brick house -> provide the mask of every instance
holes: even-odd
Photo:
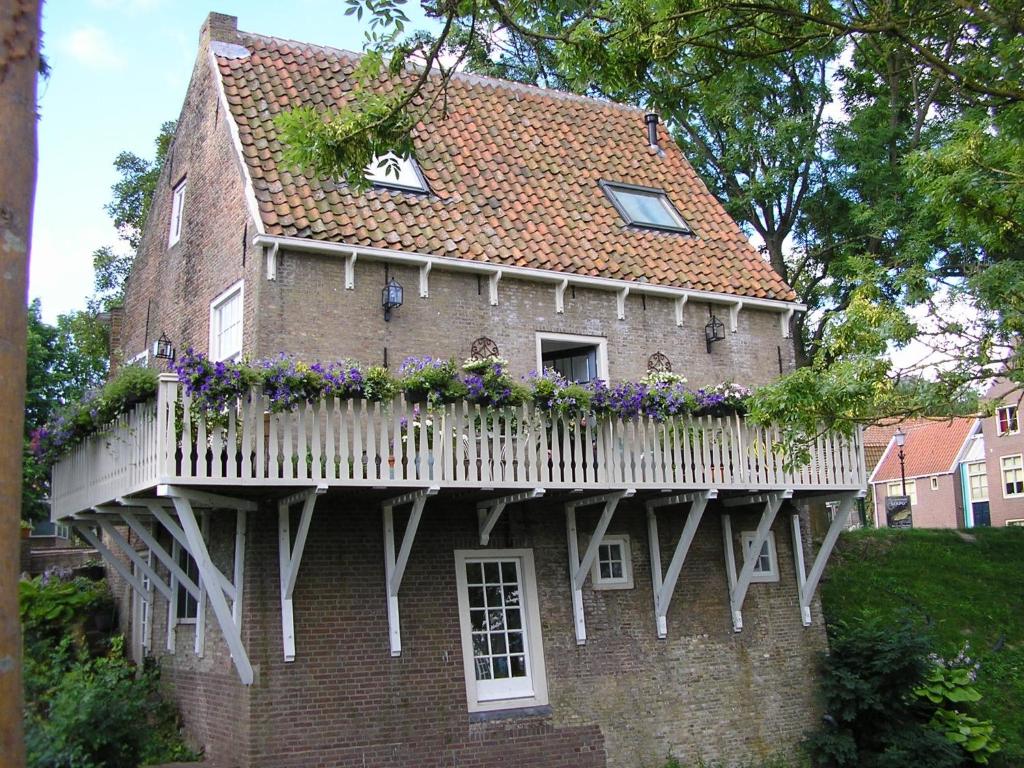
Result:
[[[729,416],[679,422],[538,420],[532,407],[488,415],[453,403],[409,431],[416,413],[403,396],[390,405],[325,402],[272,415],[257,393],[227,410],[228,425],[195,420],[176,378],[164,375],[157,398],[74,450],[54,468],[53,517],[70,520],[98,546],[121,578],[137,654],[154,657],[195,741],[222,764],[243,766],[376,765],[638,766],[659,764],[668,754],[730,763],[793,751],[804,732],[819,721],[811,674],[826,643],[815,590],[826,559],[866,480],[860,437],[821,436],[808,467],[786,467],[772,449],[774,433]],[[222,359],[290,354],[307,361],[347,358],[396,365],[408,355],[463,358],[495,347],[518,375],[548,365],[579,381],[637,379],[654,366],[684,372],[694,386],[731,380],[757,386],[792,368],[791,317],[802,308],[697,177],[663,127],[631,107],[469,75],[454,77],[445,118],[416,128],[415,156],[365,194],[282,166],[273,118],[284,108],[345,102],[356,56],[342,51],[237,31],[236,18],[212,13],[203,26],[195,69],[128,286],[118,345],[122,359],[147,362],[159,337]],[[816,556],[807,536],[806,506],[820,497],[840,500],[839,512]],[[405,301],[384,320],[381,289],[392,279],[405,287]],[[710,344],[704,330],[712,315],[724,321],[724,339]]]
[[[872,493],[875,527],[887,527],[886,498],[903,495],[905,481],[906,495],[910,498],[913,528],[946,528],[971,527],[975,524],[985,524],[982,518],[974,519],[972,500],[977,502],[976,479],[972,485],[966,473],[982,454],[981,425],[978,419],[964,417],[938,421],[922,419],[901,423],[887,429],[893,433],[880,460],[869,478]],[[895,436],[896,428],[905,434],[903,473],[900,466],[899,453],[900,449]],[[965,506],[965,495],[973,486],[975,491]],[[978,473],[971,469],[971,477]]]
[[[996,380],[984,398],[995,405],[994,415],[982,420],[983,450],[984,474],[980,462],[972,465],[974,479],[974,495],[976,501],[987,503],[990,524],[995,526],[1014,525],[1024,525],[1024,436],[1021,432],[1019,410],[1021,394],[1019,388],[1006,379]]]

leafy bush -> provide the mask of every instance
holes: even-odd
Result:
[[[929,640],[908,622],[887,624],[871,617],[848,623],[841,622],[831,628],[831,651],[824,663],[822,686],[826,707],[825,726],[810,737],[807,744],[817,765],[832,768],[954,768],[968,762],[984,762],[996,748],[992,739],[973,742],[974,751],[963,748],[967,740],[959,741],[947,735],[947,716],[937,713],[955,711],[945,705],[977,700],[978,696],[959,684],[960,674],[950,675],[929,658]]]
[[[431,406],[452,402],[466,396],[468,392],[466,385],[459,379],[458,367],[454,360],[441,360],[427,356],[423,357],[409,357],[404,360],[399,370],[401,387],[410,398],[427,402]]]

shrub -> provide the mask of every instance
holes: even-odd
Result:
[[[414,401],[425,401],[431,407],[455,401],[466,396],[468,391],[466,385],[459,380],[458,367],[454,360],[441,360],[427,356],[423,357],[407,357],[399,369],[401,389]]]

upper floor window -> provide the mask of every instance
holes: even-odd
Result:
[[[988,484],[986,463],[982,461],[972,462],[967,465],[967,472],[970,501],[988,501]]]
[[[187,181],[183,178],[174,188],[172,194],[172,207],[170,223],[170,229],[168,247],[175,245],[180,239],[182,228]]]
[[[598,337],[578,336],[563,334],[537,333],[538,371],[549,368],[554,370],[570,381],[577,383],[587,383],[595,380],[608,378],[607,365],[606,339]]]
[[[779,581],[779,573],[777,563],[777,557],[774,532],[769,530],[768,535],[762,546],[754,567],[752,578],[752,582],[772,582]],[[740,534],[744,552],[748,553],[752,548],[756,535],[755,531],[746,531]]]
[[[376,157],[367,167],[365,171],[366,178],[376,185],[417,192],[428,192],[427,186],[418,166],[412,157],[401,157],[393,153],[388,153],[380,157]]]
[[[903,496],[903,483],[900,479],[887,482],[886,496],[890,497]],[[917,506],[916,485],[916,481],[911,479],[906,481],[906,494],[909,498],[912,506]]]
[[[211,304],[210,331],[210,356],[212,360],[217,361],[237,359],[241,355],[242,347],[243,299],[244,284],[240,281],[216,298]]]
[[[997,435],[1011,434],[1015,434],[1019,432],[1018,410],[1018,405],[1011,405],[998,408],[996,413],[997,427]]]
[[[1005,497],[1011,497],[1024,496],[1024,457],[1020,454],[1012,456],[1006,456],[1001,458],[1001,466]]]
[[[663,190],[618,183],[601,181],[600,185],[619,213],[628,224],[646,228],[658,229],[690,233],[690,228],[672,204]]]
[[[547,694],[539,609],[531,550],[468,551],[459,549],[455,554],[460,626],[469,711],[474,712],[547,705]]]

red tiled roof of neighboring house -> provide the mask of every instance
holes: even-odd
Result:
[[[351,97],[357,54],[240,32],[248,56],[213,49],[226,97],[237,126],[244,158],[267,233],[563,272],[795,302],[795,293],[766,262],[701,181],[662,125],[659,130],[662,154],[648,147],[643,111],[628,106],[471,75],[456,74],[448,90],[447,113],[414,130],[415,156],[431,191],[427,196],[376,189],[360,194],[328,178],[310,178],[284,165],[274,117],[282,111],[303,105],[336,109]],[[629,228],[598,184],[599,179],[663,189],[693,231],[694,235]]]
[[[907,477],[944,474],[948,473],[977,422],[974,417],[962,417],[944,421],[932,421],[903,428],[907,435],[904,447],[905,471]],[[897,448],[893,445],[884,456],[873,477],[873,482],[881,482],[900,478],[900,466]]]

